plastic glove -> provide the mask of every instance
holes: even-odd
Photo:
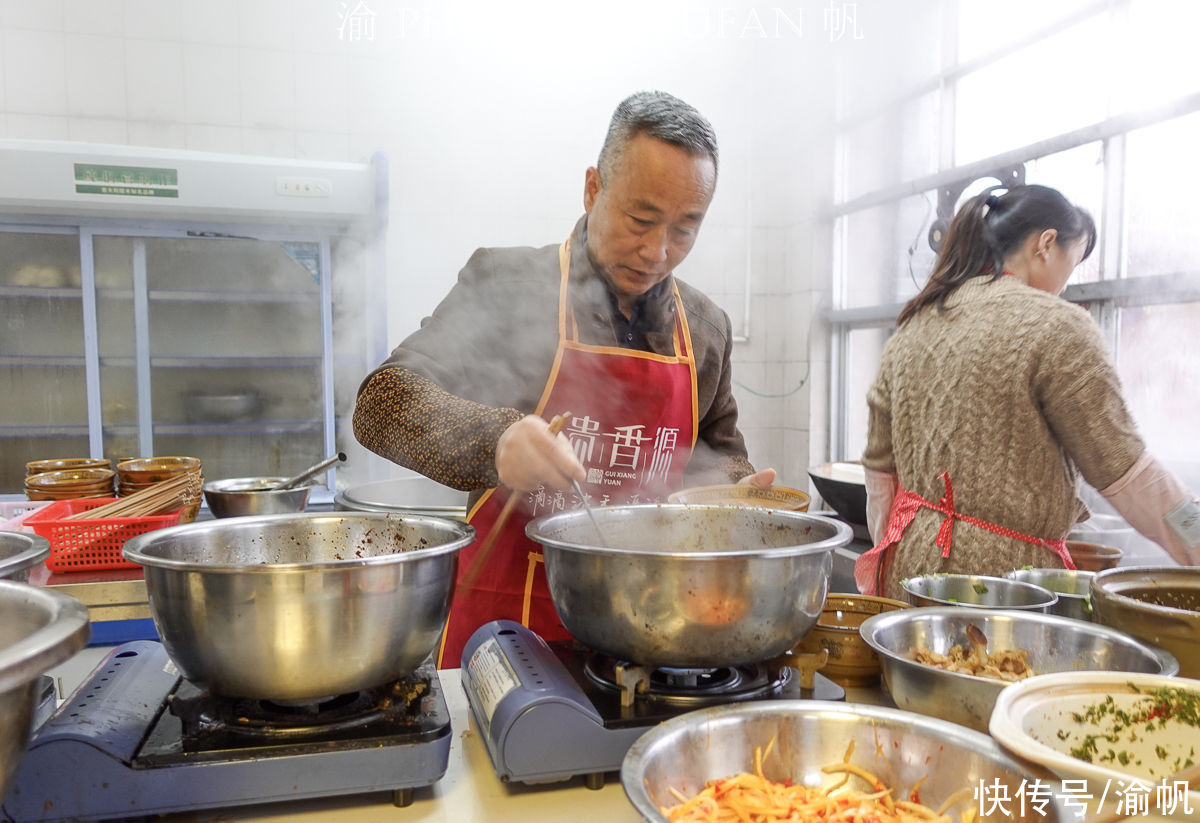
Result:
[[[1195,524],[1200,514],[1200,506],[1172,473],[1146,451],[1116,483],[1100,491],[1126,521],[1140,533],[1160,545],[1178,562],[1185,565],[1200,565],[1200,529]],[[1192,524],[1190,529],[1186,524],[1189,520]]]
[[[866,514],[868,529],[873,545],[877,545],[886,532],[892,506],[898,486],[898,477],[896,473],[864,469],[867,498]]]

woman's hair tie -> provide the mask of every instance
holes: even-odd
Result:
[[[985,204],[988,208],[993,209],[997,207],[999,203],[999,199],[1000,198],[993,194],[986,197]]]

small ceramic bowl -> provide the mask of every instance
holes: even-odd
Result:
[[[1097,572],[1116,567],[1123,556],[1123,552],[1120,548],[1082,541],[1074,541],[1068,540],[1066,545],[1069,554],[1080,571]]]
[[[809,494],[796,489],[780,486],[772,486],[764,489],[756,486],[741,484],[724,484],[692,488],[675,492],[668,497],[668,502],[672,503],[702,505],[735,505],[806,512],[810,502]]]

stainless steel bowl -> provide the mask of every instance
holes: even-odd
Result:
[[[621,780],[628,799],[645,820],[666,823],[660,807],[678,804],[670,789],[689,797],[699,792],[707,781],[755,770],[755,748],[765,749],[772,740],[771,754],[762,761],[766,778],[818,787],[834,783],[842,777],[821,772],[823,766],[842,762],[851,743],[854,748],[849,762],[876,775],[893,789],[893,797],[906,799],[910,790],[920,782],[920,801],[935,809],[957,793],[959,801],[947,809],[952,818],[979,804],[973,797],[973,786],[1002,787],[1011,799],[1028,779],[1053,780],[1051,773],[1009,756],[989,736],[943,721],[885,707],[800,700],[783,700],[731,704],[680,715],[651,728],[628,749],[621,768]],[[1015,803],[1006,805],[1013,814],[977,818],[982,821],[1023,821],[1030,823],[1064,823],[1075,819],[1053,794],[1043,816],[1029,807],[1024,817]],[[869,791],[869,785],[854,777],[849,787]]]
[[[914,606],[961,606],[977,608],[999,608],[1047,612],[1057,601],[1057,595],[1049,590],[1029,583],[1019,582],[998,577],[958,574],[935,574],[909,578],[900,582],[901,586]]]
[[[147,533],[125,543],[124,557],[144,566],[150,610],[168,653],[185,677],[222,695],[275,700],[304,700],[354,691],[394,680],[418,667],[436,646],[449,609],[460,549],[472,542],[475,530],[467,524],[443,518],[366,513],[342,514],[300,513],[197,522]]]
[[[599,546],[597,533],[585,510],[577,509],[534,520],[526,528],[528,536],[543,545],[548,583],[555,607],[566,628],[585,646],[642,665],[692,667],[737,665],[765,660],[787,651],[810,631],[822,609],[832,568],[832,550],[851,541],[851,529],[844,523],[799,512],[725,506],[633,505],[602,507],[594,510],[608,545]]]
[[[300,512],[305,509],[312,486],[277,491],[270,487],[286,481],[287,477],[247,477],[217,480],[204,483],[202,487],[204,497],[213,516],[219,518]]]
[[[23,582],[27,581],[32,568],[46,559],[50,552],[49,542],[43,537],[21,533],[0,531],[0,578]]]
[[[1134,566],[1117,568],[1097,573],[1091,582],[1091,599],[1097,622],[1122,629],[1132,635],[1169,651],[1179,660],[1181,676],[1200,679],[1200,566]]]
[[[2,800],[27,744],[34,714],[40,695],[40,675],[70,657],[86,644],[89,636],[88,611],[78,600],[61,593],[8,580],[0,580],[0,800]]]
[[[879,654],[885,684],[898,707],[946,719],[985,732],[996,699],[1006,682],[943,670],[911,659],[912,652],[923,649],[945,655],[956,644],[971,648],[966,626],[975,624],[988,639],[988,651],[1027,650],[1029,664],[1039,674],[1076,671],[1124,671],[1174,675],[1180,666],[1172,655],[1112,628],[1063,617],[1027,611],[936,607],[895,611],[870,617],[859,628],[864,641]]]
[[[1047,609],[1047,613],[1088,621],[1092,621],[1092,609],[1090,599],[1090,583],[1094,572],[1062,569],[1018,569],[1006,572],[1003,578],[1036,585],[1053,592],[1057,595],[1057,602]]]

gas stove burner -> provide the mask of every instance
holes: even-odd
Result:
[[[498,620],[479,627],[464,648],[460,675],[467,699],[494,768],[500,780],[536,784],[581,777],[589,788],[602,788],[606,774],[620,769],[628,749],[648,729],[691,710],[717,704],[746,700],[844,700],[845,690],[813,670],[825,662],[823,656],[790,654],[746,666],[656,669],[634,666],[568,640],[547,643],[516,621]]]
[[[409,725],[412,716],[421,712],[421,696],[429,693],[429,682],[408,678],[383,686],[305,703],[221,697],[183,685],[169,700],[169,711],[182,721],[184,748],[190,751],[208,750],[217,741],[225,745],[254,745],[312,739],[326,740],[349,739],[371,735],[395,733]]]
[[[432,657],[404,678],[383,686],[298,706],[251,700],[216,699],[192,682],[182,679],[160,642],[134,641],[114,649],[90,676],[34,734],[0,811],[0,819],[39,823],[82,820],[139,819],[209,808],[390,791],[395,806],[412,804],[414,790],[436,782],[445,774],[452,739],[449,711]],[[203,733],[187,737],[184,725],[207,727]]]
[[[586,676],[598,685],[620,693],[622,705],[629,706],[639,699],[655,701],[674,706],[703,706],[758,698],[778,692],[791,679],[791,669],[781,668],[773,678],[766,665],[760,664],[706,668],[646,667],[619,661],[610,656],[590,652],[584,665]]]

